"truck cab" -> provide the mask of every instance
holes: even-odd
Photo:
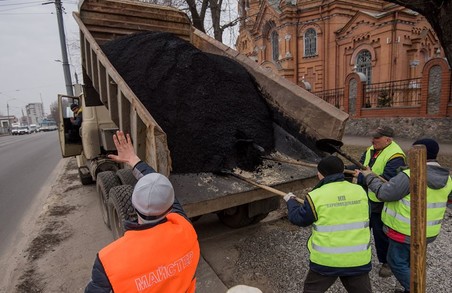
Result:
[[[63,157],[70,157],[75,156],[77,160],[77,164],[80,181],[84,184],[90,184],[95,181],[96,177],[99,172],[110,170],[117,170],[118,166],[107,158],[108,154],[116,151],[112,138],[118,127],[109,119],[108,111],[103,105],[97,106],[86,106],[84,96],[82,93],[78,96],[58,95],[58,105],[60,122],[58,126],[61,152]],[[81,106],[83,119],[79,128],[71,123],[71,118],[75,117],[70,107],[73,103]]]

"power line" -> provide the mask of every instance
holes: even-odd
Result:
[[[7,9],[0,10],[0,12],[10,11],[15,10],[26,8],[35,7],[42,6],[39,4],[33,4],[35,5],[31,5],[19,7]]]

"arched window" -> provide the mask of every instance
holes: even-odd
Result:
[[[277,32],[277,31],[274,30],[271,34],[271,38],[272,54],[273,61],[278,61],[279,57],[279,46],[278,42],[279,36]]]
[[[363,50],[358,53],[356,63],[356,71],[363,73],[367,78],[366,84],[371,84],[372,74],[372,66],[371,53],[367,50]]]
[[[317,39],[317,35],[316,31],[312,28],[310,28],[305,32],[304,39],[304,56],[307,57],[311,56],[315,56],[317,52],[316,47]]]

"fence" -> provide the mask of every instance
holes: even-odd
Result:
[[[344,88],[340,88],[338,89],[328,90],[312,93],[319,97],[331,104],[340,109],[343,109],[344,93]]]
[[[364,99],[363,103],[365,108],[399,107],[421,106],[421,77],[416,79],[412,79],[395,81],[365,85],[364,94]]]
[[[418,78],[380,83],[366,85],[366,78],[363,73],[355,72],[349,74],[346,79],[344,88],[313,93],[319,97],[350,114],[351,118],[382,117],[427,117],[431,118],[440,117],[452,117],[451,76],[451,71],[446,60],[442,58],[433,58],[426,63],[422,71],[422,77]]]

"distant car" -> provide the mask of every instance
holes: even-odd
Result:
[[[30,124],[29,127],[29,133],[36,133],[38,132],[38,128],[36,124]]]
[[[14,135],[19,135],[19,127],[13,127],[11,130],[11,134]]]
[[[22,126],[18,128],[18,134],[20,135],[25,134],[29,134],[30,132],[28,126]]]

